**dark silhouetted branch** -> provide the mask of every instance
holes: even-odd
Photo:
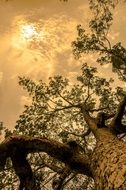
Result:
[[[19,177],[20,183],[20,188],[18,189],[22,190],[25,188],[26,190],[30,190],[35,189],[35,184],[33,175],[30,164],[29,164],[27,160],[27,156],[29,153],[33,153],[44,152],[51,156],[52,157],[64,163],[72,170],[76,171],[78,173],[84,174],[88,176],[92,176],[92,172],[90,170],[90,160],[88,156],[89,155],[83,155],[78,152],[77,149],[72,146],[72,148],[70,143],[67,144],[61,143],[54,140],[51,140],[44,137],[36,138],[38,137],[18,136],[12,136],[8,138],[5,141],[0,144],[0,156],[1,154],[0,161],[0,169],[3,170],[6,162],[6,160],[9,156],[11,158],[16,175]]]
[[[126,126],[122,124],[122,119],[125,113],[126,99],[126,95],[124,95],[124,97],[122,101],[121,103],[120,101],[119,107],[118,105],[117,111],[114,116],[109,126],[116,134],[126,133]]]

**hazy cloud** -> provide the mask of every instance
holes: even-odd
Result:
[[[6,126],[13,127],[18,115],[22,112],[23,104],[29,103],[29,99],[26,94],[18,84],[18,77],[23,75],[28,76],[36,80],[42,79],[42,80],[46,81],[50,75],[58,74],[62,74],[65,76],[69,76],[71,80],[80,72],[80,68],[83,61],[93,64],[95,63],[95,56],[85,56],[85,59],[78,61],[75,60],[72,53],[71,42],[75,39],[77,34],[76,29],[76,25],[82,23],[86,28],[88,25],[88,21],[90,17],[87,0],[71,0],[67,3],[60,2],[59,0],[14,0],[6,2],[2,1],[0,3],[0,106],[0,119],[4,122]],[[125,8],[119,7],[115,15],[117,23],[114,23],[110,37],[114,43],[117,38],[125,40],[125,33],[120,29],[125,27],[124,23],[126,19],[125,14]],[[24,34],[20,28],[25,25],[26,26],[33,25],[36,35],[30,34],[31,38]],[[109,76],[110,72],[110,67],[106,68],[100,68],[100,72],[103,73],[103,69]],[[123,15],[123,24],[121,24],[120,19]]]

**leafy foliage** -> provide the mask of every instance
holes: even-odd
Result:
[[[112,1],[114,0],[108,1],[90,0],[90,8],[93,14],[93,19],[90,21],[89,26],[90,32],[86,33],[86,30],[80,25],[77,26],[78,36],[76,40],[72,44],[73,48],[73,52],[76,58],[78,58],[84,53],[95,53],[98,55],[97,62],[101,64],[104,64],[111,63],[114,72],[118,73],[120,79],[124,81],[126,81],[126,50],[122,45],[120,42],[112,46],[110,41],[107,35],[113,19],[112,16],[112,11],[115,7],[117,5],[118,1]]]
[[[81,147],[83,147],[79,150],[83,153],[90,153],[95,145],[95,140],[92,134],[87,132],[88,128],[83,118],[81,110],[79,106],[84,104],[86,108],[90,113],[91,115],[95,115],[98,110],[103,110],[107,113],[113,113],[121,97],[121,91],[123,93],[122,89],[119,86],[116,91],[113,91],[111,86],[113,83],[113,79],[107,80],[98,76],[97,69],[89,66],[86,62],[81,68],[82,74],[77,77],[77,82],[72,86],[68,79],[61,76],[50,77],[48,84],[41,81],[35,82],[29,78],[23,77],[19,77],[19,83],[28,93],[31,100],[31,104],[29,106],[25,105],[23,114],[21,114],[13,132],[13,134],[26,134],[32,136],[45,136],[50,138],[54,138],[65,143],[72,139],[76,140]],[[43,188],[45,186],[49,186],[59,175],[58,171],[63,169],[63,164],[58,162],[52,158],[43,153],[39,154],[33,154],[29,155],[29,160],[32,166],[38,185],[39,189]],[[73,188],[73,183],[82,181],[82,185],[77,185],[75,189],[78,187],[83,188],[87,184],[87,189],[93,188],[93,183],[88,184],[88,180],[84,177],[76,174],[71,171],[71,173],[68,177],[64,183],[64,188]],[[7,171],[3,178],[7,183],[6,179],[10,179],[13,184],[13,190],[16,185],[13,180],[15,180],[14,174],[12,170]],[[5,130],[6,136],[11,135],[7,129]],[[6,188],[9,189],[11,185],[7,185]],[[11,163],[10,164],[10,168],[12,168]],[[1,186],[4,184],[1,182]],[[86,136],[85,134],[89,134]],[[52,188],[50,185],[50,189]]]
[[[31,105],[25,105],[23,113],[20,116],[16,124],[14,131],[12,132],[5,128],[3,128],[5,133],[5,138],[13,134],[23,134],[31,136],[45,136],[50,138],[54,138],[65,143],[71,139],[76,140],[80,146],[80,151],[84,154],[90,154],[95,146],[95,140],[93,135],[88,129],[87,125],[84,121],[80,107],[82,103],[92,116],[95,116],[98,111],[102,110],[106,113],[114,113],[124,93],[123,89],[120,87],[112,88],[113,83],[113,79],[107,80],[105,78],[99,77],[96,67],[91,67],[86,63],[84,63],[81,69],[82,73],[77,78],[77,82],[72,86],[69,80],[61,76],[50,77],[48,84],[45,83],[41,80],[37,82],[25,77],[19,77],[19,83],[27,92],[31,101]],[[122,80],[126,80],[126,63],[125,65],[126,57],[126,49],[119,43],[112,46],[107,37],[108,31],[112,23],[112,11],[119,1],[113,0],[89,0],[90,5],[94,18],[89,22],[90,33],[86,33],[86,30],[80,25],[77,26],[78,36],[77,40],[73,42],[73,52],[77,59],[81,54],[95,52],[99,54],[97,61],[102,64],[112,63],[113,67],[113,71],[117,72]],[[43,153],[38,153],[34,154],[30,154],[28,158],[33,170],[38,189],[50,189],[54,187],[54,183],[57,179],[64,168],[63,164]],[[86,176],[78,175],[72,171],[63,183],[63,189],[94,189],[94,185],[92,179],[88,179]],[[0,189],[16,189],[18,184],[18,180],[15,175],[12,167],[12,163],[8,159],[6,166],[6,170],[0,173],[1,182],[0,183]]]

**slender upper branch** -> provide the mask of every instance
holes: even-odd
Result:
[[[86,109],[85,110],[84,106],[82,106],[81,109],[84,119],[86,122],[91,131],[92,131],[94,135],[96,134],[97,126],[96,119],[90,116],[90,115]]]
[[[72,103],[63,96],[62,96],[60,92],[58,92],[59,96],[66,102],[71,105],[74,106]]]
[[[63,188],[62,189],[63,185],[63,184],[65,180],[71,173],[71,171],[69,167],[67,166],[66,166],[59,177],[59,179],[58,180],[54,180],[53,183],[53,187],[57,190],[62,190]]]

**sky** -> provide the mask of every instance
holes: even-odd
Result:
[[[58,0],[8,0],[10,1],[0,0],[0,121],[2,121],[6,127],[13,128],[17,119],[23,110],[23,106],[29,103],[29,99],[27,94],[18,83],[18,76],[27,76],[37,81],[41,79],[45,82],[47,82],[49,77],[58,74],[69,77],[71,81],[77,76],[80,71],[81,65],[81,61],[75,60],[72,51],[71,42],[76,39],[77,35],[76,26],[81,23],[86,29],[91,16],[88,4],[88,0],[70,0],[66,3]],[[125,38],[126,30],[125,24],[126,22],[126,18],[125,14],[126,4],[120,4],[116,9],[114,13],[114,22],[109,37],[113,43],[121,41],[125,47],[126,40]],[[109,66],[104,67],[99,67],[100,75],[108,77],[113,75]],[[93,55],[87,56],[85,54],[85,61],[95,64],[95,58]]]

